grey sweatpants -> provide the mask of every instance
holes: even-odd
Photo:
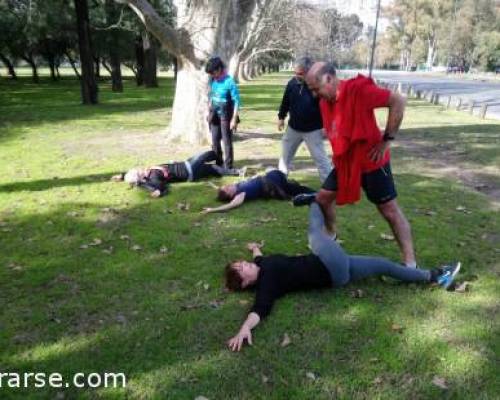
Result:
[[[350,282],[362,279],[371,276],[377,276],[382,275],[391,277],[406,282],[429,282],[431,277],[430,270],[425,270],[405,267],[383,258],[378,257],[358,256],[350,256],[326,233],[323,214],[318,204],[314,202],[310,205],[308,237],[312,252],[319,257],[330,273],[332,280],[334,286],[343,286]]]
[[[321,182],[323,183],[330,173],[332,169],[332,163],[325,150],[324,145],[323,130],[321,129],[308,132],[303,132],[295,130],[289,126],[288,126],[282,140],[282,155],[279,161],[278,167],[283,173],[288,174],[292,161],[301,143],[304,141],[317,167],[319,172]]]

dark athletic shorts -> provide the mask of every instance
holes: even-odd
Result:
[[[396,198],[397,195],[389,161],[383,166],[373,171],[362,174],[362,187],[368,199],[375,204],[383,204]],[[330,191],[337,191],[338,187],[335,167],[324,182],[322,186],[322,189]]]

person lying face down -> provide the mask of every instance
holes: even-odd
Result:
[[[233,169],[229,170],[209,162],[215,161],[217,155],[212,151],[206,151],[188,159],[183,162],[175,162],[154,166],[147,168],[134,168],[125,173],[113,176],[111,180],[120,181],[124,181],[128,183],[132,186],[140,187],[150,192],[150,195],[155,198],[160,197],[167,193],[168,184],[177,182],[194,181],[208,177],[220,177],[226,175],[238,175],[240,171]]]
[[[254,287],[256,291],[255,300],[249,314],[236,335],[228,340],[227,345],[233,351],[240,351],[245,341],[252,345],[252,329],[256,327],[260,321],[268,316],[276,299],[292,291],[342,287],[350,282],[372,276],[384,275],[405,282],[419,282],[430,283],[435,282],[446,289],[451,285],[460,268],[460,263],[429,270],[408,268],[383,258],[360,256],[350,256],[326,233],[323,214],[317,203],[313,203],[310,208],[308,237],[312,254],[297,256],[276,255],[263,256],[260,244],[250,242],[247,246],[253,253],[253,261],[240,260],[229,263],[225,270],[226,287],[234,292]]]
[[[208,207],[204,208],[203,213],[222,212],[238,207],[246,201],[258,199],[267,199],[290,200],[295,196],[305,193],[315,193],[313,189],[299,184],[293,180],[289,180],[285,174],[279,170],[273,169],[262,176],[258,176],[250,179],[233,184],[224,185],[218,189],[217,200],[224,202],[228,202],[228,204],[213,208]]]

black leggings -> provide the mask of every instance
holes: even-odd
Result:
[[[216,160],[216,155],[214,151],[210,150],[191,157],[186,161],[190,164],[193,176],[192,179],[196,180],[208,177],[219,177],[224,175],[225,169],[216,165],[207,163]]]

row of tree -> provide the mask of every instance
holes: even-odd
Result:
[[[16,79],[16,66],[22,61],[32,68],[32,77],[35,82],[39,81],[38,67],[42,65],[48,67],[53,80],[60,79],[60,65],[70,65],[79,79],[82,65],[80,57],[79,38],[85,32],[85,28],[77,23],[77,16],[81,18],[90,35],[88,39],[90,55],[93,62],[93,72],[96,78],[100,78],[102,66],[112,77],[113,91],[122,91],[121,65],[132,70],[139,85],[157,86],[156,67],[158,57],[168,65],[172,60],[167,53],[157,53],[158,43],[143,27],[129,8],[112,0],[91,1],[49,0],[0,0],[0,59],[6,67],[11,78]],[[158,9],[167,17],[169,17],[168,2],[158,3],[162,6]]]
[[[414,68],[419,64],[425,64],[429,69],[436,65],[444,65],[466,71],[472,67],[487,71],[493,70],[500,65],[500,2],[493,0],[393,0],[391,4],[383,9],[383,15],[389,19],[390,25],[379,44],[379,49],[377,53],[377,60],[380,65],[397,65],[406,70]]]
[[[123,65],[134,71],[138,84],[157,86],[156,73],[158,63],[167,66],[174,65],[176,73],[176,94],[172,111],[171,134],[194,143],[206,138],[206,127],[208,75],[203,70],[208,57],[219,55],[227,62],[229,73],[240,80],[250,79],[262,72],[276,69],[296,56],[309,55],[315,58],[332,59],[342,62],[352,56],[352,47],[362,33],[362,24],[356,16],[342,16],[335,10],[324,10],[292,0],[84,0],[0,0],[0,59],[6,66],[12,78],[16,78],[15,67],[21,60],[31,66],[34,80],[38,81],[38,66],[49,66],[52,79],[58,80],[60,66],[66,63],[71,66],[81,82],[83,103],[94,104],[98,102],[97,90],[101,67],[105,68],[111,76],[113,91],[123,91],[121,69]]]

